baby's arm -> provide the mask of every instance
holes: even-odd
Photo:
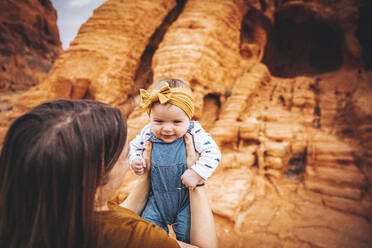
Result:
[[[130,165],[133,170],[137,175],[142,175],[144,172],[145,167],[146,169],[146,164],[142,156],[142,154],[146,146],[146,142],[149,140],[150,134],[150,125],[146,125],[141,131],[130,143],[130,147],[129,158]]]
[[[190,168],[185,171],[181,177],[182,182],[185,186],[191,190],[193,190],[197,185],[203,181],[203,178],[197,173],[192,169]]]
[[[210,177],[217,167],[221,159],[221,153],[217,145],[210,135],[204,130],[198,122],[194,121],[194,127],[191,131],[194,138],[195,149],[200,155],[199,159],[196,162],[191,168],[185,171],[181,178],[186,187],[193,189],[196,185],[204,180],[206,180]]]

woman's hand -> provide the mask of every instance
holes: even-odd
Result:
[[[146,147],[143,153],[143,157],[145,161],[145,163],[144,174],[148,176],[151,169],[151,160],[152,146],[152,142],[148,141],[147,140]]]
[[[181,177],[182,182],[189,190],[193,190],[196,186],[197,184],[202,182],[203,178],[192,169],[191,170],[191,166],[195,164],[199,157],[199,153],[196,152],[194,147],[192,138],[190,134],[186,133],[184,137],[185,139],[186,150],[187,156],[187,165],[188,169],[185,171]]]
[[[147,142],[145,152],[144,150],[143,157],[146,163],[146,167],[144,168],[144,172],[137,180],[136,186],[134,187],[129,195],[124,202],[120,204],[123,207],[127,208],[131,210],[139,215],[143,210],[147,201],[150,185],[150,176],[149,178],[151,167],[151,160],[152,144],[151,142]]]
[[[187,132],[184,136],[186,146],[187,160],[187,167],[190,169],[192,165],[194,165],[196,161],[197,161],[199,157],[199,153],[196,152],[194,147],[193,140],[190,134],[188,133]]]

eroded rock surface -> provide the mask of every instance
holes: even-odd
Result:
[[[9,1],[0,1],[0,95],[11,94],[26,90],[42,81],[46,76],[62,49],[56,22],[57,16],[55,9],[49,0],[42,1],[35,0],[25,1],[9,0]]]
[[[131,1],[107,0],[82,27],[69,49],[58,58],[44,82],[6,103],[14,109],[0,112],[0,133],[2,138],[9,123],[21,113],[43,101],[59,98],[77,99],[84,98],[100,100],[119,107],[128,118],[129,140],[149,121],[146,115],[138,106],[138,88],[151,88],[154,82],[166,77],[174,77],[186,80],[194,91],[196,104],[196,118],[210,132],[221,148],[223,154],[221,164],[206,185],[216,220],[220,247],[372,247],[372,144],[371,59],[369,37],[372,5],[355,1],[249,1],[229,0],[207,1]],[[123,200],[133,186],[134,174],[130,172],[125,183],[115,197],[117,201]]]

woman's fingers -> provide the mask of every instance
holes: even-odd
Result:
[[[186,148],[187,160],[187,164],[188,168],[192,168],[190,167],[197,161],[198,157],[198,155],[196,151],[195,150],[192,138],[190,134],[188,133],[186,133],[184,137],[185,139]]]
[[[145,150],[143,154],[143,157],[145,161],[145,166],[144,164],[145,170],[145,171],[149,171],[150,170],[151,162],[152,143],[153,142],[148,141],[146,144],[146,146]]]

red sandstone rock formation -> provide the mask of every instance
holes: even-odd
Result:
[[[128,116],[129,140],[148,122],[146,114],[138,107],[138,88],[151,88],[153,83],[164,77],[176,77],[188,81],[195,94],[197,110],[195,118],[201,121],[220,146],[223,154],[221,164],[207,184],[207,188],[215,217],[221,247],[370,247],[372,243],[372,141],[371,62],[370,27],[372,6],[355,1],[249,1],[229,0],[207,1],[192,0],[184,1],[131,1],[107,0],[82,27],[69,49],[58,58],[44,82],[9,102],[14,110],[0,112],[0,131],[2,138],[9,123],[21,113],[43,101],[59,98],[81,99],[86,98],[104,101],[120,108]],[[116,196],[116,200],[122,200],[134,184],[129,179]],[[132,180],[136,177],[130,172],[128,178]]]
[[[0,71],[0,95],[11,94],[21,91],[24,91],[37,84],[45,78],[55,60],[61,51],[61,43],[59,38],[59,34],[56,22],[57,15],[55,10],[50,1],[39,1],[35,0],[29,1],[24,1],[10,0],[10,1],[0,1],[0,62],[1,66]]]

